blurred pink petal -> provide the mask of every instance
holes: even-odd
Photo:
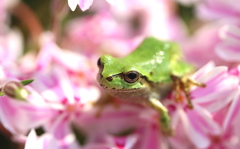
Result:
[[[145,0],[130,0],[132,1],[124,0],[118,0],[115,5],[111,7],[111,12],[115,15],[116,15],[127,23],[131,22],[131,19],[135,19],[133,20],[136,21],[137,25],[134,29],[136,30],[135,32],[143,36],[144,37],[149,36],[153,36],[161,40],[171,40],[178,41],[183,39],[186,35],[186,29],[184,25],[181,21],[175,14],[175,9],[174,4],[172,1],[166,0],[158,1],[160,0],[143,1]]]
[[[104,147],[109,147],[119,149],[123,148],[130,149],[144,149],[148,148],[155,149],[165,148],[161,146],[163,146],[164,142],[161,142],[161,137],[159,132],[159,128],[157,120],[157,116],[155,112],[150,109],[139,106],[128,104],[123,104],[118,108],[114,108],[114,106],[106,106],[102,112],[100,117],[98,118],[94,115],[97,114],[93,111],[89,113],[85,113],[85,114],[76,119],[74,124],[86,133],[87,139],[88,140],[86,146],[89,146],[97,143],[104,143],[109,144]],[[123,132],[130,130],[128,134],[121,136],[117,135],[122,133]]]
[[[35,101],[34,101],[35,103],[30,103],[19,101],[15,100],[17,99],[12,99],[8,97],[4,96],[5,97],[1,97],[0,102],[1,102],[0,106],[1,106],[0,118],[3,125],[10,131],[15,134],[26,134],[26,132],[32,128],[35,128],[50,120],[51,117],[55,115],[51,108],[46,105],[36,102],[38,100],[40,100],[33,97]]]
[[[17,59],[19,58],[23,51],[23,39],[21,34],[19,31],[15,29],[16,30],[10,30],[5,33],[2,35],[0,35],[0,62],[2,66],[8,67],[10,66],[14,68],[16,64]]]
[[[90,9],[88,8],[92,5],[93,1],[94,0],[79,0],[79,6],[82,10],[83,11],[88,10],[86,9]]]
[[[229,62],[239,62],[240,60],[239,58],[240,54],[240,27],[236,25],[226,25],[221,28],[220,29],[219,33],[222,40],[222,43],[218,44],[215,50],[216,50],[216,52],[219,56],[220,57],[225,60]]]
[[[226,65],[232,67],[234,66],[233,61],[236,60],[236,56],[232,55],[237,52],[239,48],[238,47],[239,43],[237,43],[238,37],[238,32],[236,31],[236,27],[226,29],[226,26],[237,26],[240,24],[238,20],[232,19],[223,19],[221,20],[215,21],[208,23],[196,31],[193,36],[188,39],[185,39],[185,41],[181,42],[181,44],[186,60],[194,64],[199,68],[204,65],[210,61],[215,61],[213,62],[217,65]],[[231,61],[231,56],[233,56],[233,58]]]
[[[29,134],[26,142],[25,147],[24,149],[77,149],[80,147],[76,145],[78,144],[72,145],[70,145],[70,144],[66,146],[67,145],[62,145],[61,142],[56,139],[52,134],[46,133],[38,137],[35,131],[36,130],[31,130]]]
[[[232,0],[228,1],[222,0],[202,0],[197,6],[197,12],[196,12],[201,19],[205,19],[212,20],[210,19],[228,18],[238,18],[240,13],[239,6],[240,5],[235,5],[240,2],[237,0]]]
[[[138,37],[134,38],[130,36],[131,33],[125,25],[121,23],[119,23],[117,19],[113,17],[110,13],[103,12],[93,16],[87,16],[79,19],[73,20],[68,24],[67,28],[67,32],[68,38],[66,44],[68,48],[76,51],[80,51],[90,58],[95,58],[97,62],[97,58],[102,55],[106,53],[117,56],[123,56],[133,50],[141,40],[138,39]],[[97,29],[94,25],[98,24]],[[96,58],[94,56],[98,57]]]
[[[218,36],[218,30],[221,26],[221,23],[217,22],[213,22],[202,27],[195,32],[194,35],[185,41],[181,43],[182,49],[185,56],[186,60],[194,64],[199,68],[200,68],[206,64],[210,61],[214,61],[217,65],[221,65],[223,63],[221,59],[216,55],[214,49],[217,44],[220,43],[220,40]]]

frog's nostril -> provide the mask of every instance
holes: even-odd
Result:
[[[109,82],[113,80],[113,77],[111,76],[109,77],[108,77],[105,79],[109,81]]]

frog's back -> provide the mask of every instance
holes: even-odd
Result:
[[[150,37],[146,38],[138,48],[126,57],[119,60],[124,60],[124,63],[126,63],[126,65],[132,65],[142,73],[142,75],[146,76],[150,81],[157,82],[167,82],[171,81],[170,76],[170,74],[181,75],[188,72],[191,69],[189,65],[181,61],[180,62],[181,54],[181,53],[177,44],[172,42],[162,41],[160,41],[154,38]]]
[[[152,37],[147,37],[136,49],[126,57],[125,56],[126,61],[127,59],[131,59],[131,61],[133,61],[137,63],[144,63],[149,62],[153,60],[158,60],[160,61],[164,59],[164,60],[169,61],[177,54],[178,56],[179,51],[176,44],[172,42],[160,41]],[[134,59],[131,58],[134,57]]]

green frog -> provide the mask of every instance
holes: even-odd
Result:
[[[152,37],[148,37],[131,53],[125,57],[121,58],[114,58],[109,55],[104,55],[100,57],[97,63],[99,68],[99,72],[97,77],[99,85],[104,89],[114,96],[119,99],[141,103],[145,104],[149,104],[155,108],[160,114],[160,124],[162,132],[167,134],[171,134],[172,132],[170,125],[170,118],[166,107],[161,104],[161,100],[162,100],[174,89],[184,88],[184,82],[182,82],[180,78],[193,71],[193,66],[181,60],[181,53],[177,44],[173,42],[164,41],[160,41]],[[190,100],[189,101],[190,106],[192,106]]]

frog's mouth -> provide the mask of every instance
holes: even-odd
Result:
[[[106,87],[105,85],[101,84],[99,84],[102,88],[108,92],[113,96],[119,99],[131,101],[139,101],[141,99],[147,99],[148,94],[147,93],[145,89],[141,88],[127,88],[123,89],[125,88],[118,89],[113,87],[113,88]]]
[[[111,88],[107,87],[102,84],[99,84],[101,87],[109,92],[130,92],[139,91],[140,89],[140,88],[126,89],[127,88],[123,89],[125,88],[118,89],[113,87],[114,88]]]

